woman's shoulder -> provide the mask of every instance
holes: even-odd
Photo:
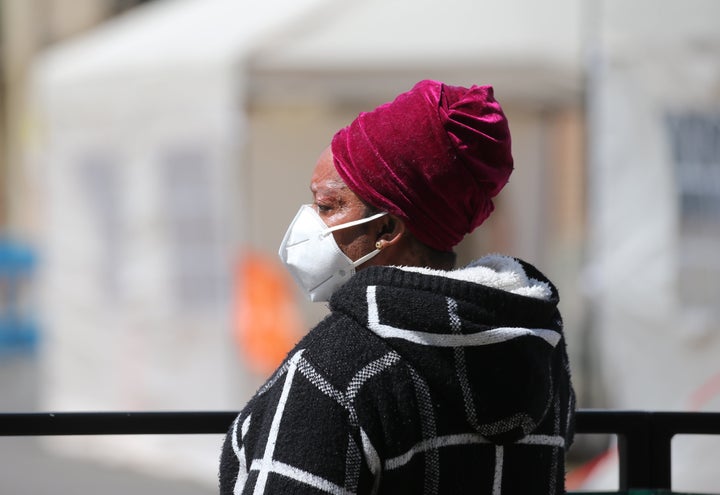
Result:
[[[391,352],[391,348],[368,329],[360,322],[345,314],[333,312],[309,332],[307,336],[299,343],[298,348],[303,350],[302,359],[338,387],[347,387],[360,370]]]

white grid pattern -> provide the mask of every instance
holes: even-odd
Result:
[[[327,493],[343,495],[357,491],[359,468],[363,458],[359,453],[361,448],[370,471],[374,477],[374,490],[378,489],[382,471],[396,470],[408,464],[419,454],[425,454],[425,492],[434,493],[438,491],[439,475],[439,456],[441,449],[476,444],[492,444],[488,439],[477,433],[438,435],[430,390],[424,380],[410,367],[420,412],[424,438],[403,454],[382,461],[366,432],[361,429],[361,446],[350,441],[347,453],[349,462],[344,487],[302,469],[277,461],[273,457],[285,407],[298,371],[310,383],[349,412],[351,423],[359,427],[353,402],[367,380],[402,361],[400,355],[393,351],[367,364],[352,377],[345,391],[338,390],[308,361],[303,358],[303,350],[298,350],[258,393],[263,394],[284,376],[285,380],[272,420],[262,458],[253,460],[249,470],[246,465],[243,441],[250,425],[250,415],[239,426],[237,418],[232,427],[233,435],[232,449],[239,462],[239,473],[235,488],[235,494],[241,493],[250,471],[258,471],[254,494],[264,494],[269,474],[277,474]],[[456,301],[447,297],[447,306],[451,332],[447,334],[434,334],[397,328],[380,323],[375,288],[371,285],[367,290],[369,329],[384,338],[398,338],[424,345],[443,347],[455,347],[455,365],[461,385],[468,385],[463,347],[495,344],[528,335],[542,339],[554,347],[561,340],[561,334],[553,330],[518,328],[497,328],[474,334],[463,335]],[[522,445],[565,448],[565,441],[561,435],[528,435],[515,443]],[[502,490],[503,463],[505,446],[495,446],[495,460],[493,493],[500,494]],[[469,395],[463,391],[466,413],[471,420],[475,416],[473,403],[468,406]]]
[[[547,329],[537,329],[518,327],[499,327],[470,334],[441,334],[404,329],[380,323],[379,314],[376,298],[376,286],[368,286],[367,291],[368,313],[368,325],[371,331],[383,338],[390,339],[400,339],[422,345],[441,347],[467,347],[497,344],[525,336],[530,336],[540,338],[544,340],[554,348],[561,339],[561,334],[555,330]]]
[[[525,336],[541,338],[554,348],[562,338],[559,332],[548,329],[535,329],[516,327],[500,327],[472,334],[462,334],[461,320],[457,312],[457,302],[451,298],[446,298],[449,324],[452,334],[441,334],[422,332],[394,327],[380,322],[376,293],[376,286],[368,286],[366,293],[368,308],[368,327],[380,337],[400,339],[422,345],[441,347],[453,347],[457,375],[462,389],[466,412],[471,425],[478,426],[474,405],[470,397],[463,348],[467,347],[497,344]],[[432,492],[433,465],[438,463],[438,456],[440,448],[474,444],[490,444],[489,440],[479,434],[471,433],[442,436],[428,435],[423,427],[424,439],[402,455],[386,460],[384,466],[386,470],[398,469],[410,462],[415,455],[422,453],[431,456],[426,459],[426,481],[425,490]],[[515,443],[522,445],[532,445],[555,448],[565,448],[565,439],[558,435],[527,435]],[[495,464],[493,484],[493,495],[501,495],[502,485],[504,454],[504,446],[495,445]],[[525,413],[501,420],[496,424],[505,428],[522,424],[525,431],[536,426]],[[432,414],[421,405],[421,415],[426,422],[428,414]],[[496,425],[490,424],[477,429],[493,430]],[[419,377],[413,372],[413,377],[417,387]],[[430,398],[419,394],[419,398],[424,398],[426,403]],[[434,418],[430,417],[431,422],[434,430]],[[551,485],[556,482],[552,474]]]
[[[233,450],[238,460],[240,467],[235,487],[235,494],[241,493],[249,471],[258,471],[258,479],[255,485],[254,495],[264,494],[268,473],[279,474],[328,493],[339,494],[352,493],[357,486],[357,476],[352,476],[347,481],[349,486],[345,488],[298,468],[273,460],[274,449],[285,406],[297,370],[302,375],[321,392],[334,400],[349,412],[351,422],[357,427],[357,415],[352,404],[363,385],[369,379],[399,362],[400,357],[396,352],[391,352],[366,365],[353,377],[344,393],[334,387],[306,360],[302,356],[303,350],[299,350],[271,379],[271,384],[264,387],[259,391],[259,395],[264,393],[284,375],[285,379],[280,399],[274,414],[270,431],[262,459],[255,459],[252,463],[250,470],[246,469],[244,447],[240,447],[237,440],[237,418],[233,426]],[[376,485],[379,480],[381,463],[375,449],[366,434],[362,431],[362,446],[371,471],[376,477]],[[250,419],[249,415],[243,423],[241,439],[246,435]]]

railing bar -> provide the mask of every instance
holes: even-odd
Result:
[[[127,434],[200,434],[225,433],[238,412],[230,411],[198,411],[192,412],[159,411],[155,412],[62,412],[0,413],[0,436],[77,435]],[[667,412],[621,411],[582,409],[576,414],[576,434],[633,434],[637,429],[652,425],[653,431],[671,437],[676,434],[720,434],[720,413],[706,412]]]
[[[599,433],[618,434],[633,430],[640,424],[651,423],[664,431],[676,434],[720,434],[720,412],[663,412],[641,411],[625,411],[584,409],[579,411],[576,416],[576,433]]]
[[[621,490],[657,488],[670,490],[671,444],[673,436],[677,434],[720,434],[720,412],[665,412],[641,411],[598,410],[585,409],[577,411],[575,431],[579,434],[617,434],[619,447],[620,486]],[[225,434],[238,412],[232,411],[155,411],[151,412],[60,412],[0,413],[0,436],[112,435],[165,434]]]
[[[208,434],[225,433],[238,412],[215,411],[211,412],[83,412],[29,413],[0,413],[0,436],[39,436],[70,435],[122,435],[145,434]]]

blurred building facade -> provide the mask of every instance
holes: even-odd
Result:
[[[720,406],[720,291],[717,255],[720,248],[720,3],[707,1],[665,2],[640,1],[629,3],[608,0],[594,4],[595,22],[588,60],[588,261],[585,286],[596,336],[593,352],[600,357],[598,373],[601,377],[608,406],[657,410],[718,410]],[[679,491],[715,491],[720,484],[713,462],[703,461],[720,449],[720,439],[679,437],[673,444],[673,488]]]
[[[23,161],[23,145],[28,131],[27,102],[30,69],[37,54],[48,47],[73,37],[78,36],[107,20],[149,0],[1,0],[0,5],[0,110],[2,117],[0,127],[0,228],[23,231],[31,220],[26,218],[27,213],[20,198],[28,192],[23,172],[19,170]]]

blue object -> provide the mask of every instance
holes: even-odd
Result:
[[[30,246],[4,236],[0,236],[0,356],[11,353],[34,351],[37,346],[39,338],[39,331],[35,316],[34,281],[37,259],[35,252]]]

